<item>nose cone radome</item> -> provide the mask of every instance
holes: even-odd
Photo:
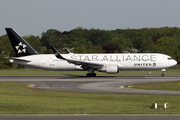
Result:
[[[177,61],[175,60],[171,60],[170,65],[173,66],[177,65]]]
[[[175,60],[174,59],[172,63],[173,65],[173,66],[177,65],[177,61]]]

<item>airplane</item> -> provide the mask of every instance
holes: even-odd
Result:
[[[67,48],[66,52],[69,54],[61,54],[53,47],[50,48],[53,50],[54,54],[41,54],[36,51],[12,28],[5,28],[5,29],[10,40],[12,46],[15,53],[15,57],[12,57],[8,58],[11,63],[13,63],[32,67],[37,68],[48,70],[59,71],[78,71],[76,70],[83,71],[81,70],[90,72],[85,75],[88,77],[95,77],[97,73],[94,73],[94,71],[105,72],[109,74],[115,74],[122,70],[157,70],[161,68],[162,72],[161,76],[164,77],[164,73],[166,69],[171,67],[177,64],[177,62],[171,57],[167,55],[158,53],[118,53],[90,54],[79,54],[71,53]]]

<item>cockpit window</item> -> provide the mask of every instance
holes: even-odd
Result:
[[[168,60],[173,60],[173,58],[168,58]]]

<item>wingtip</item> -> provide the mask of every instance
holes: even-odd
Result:
[[[64,59],[65,61],[65,58],[61,56],[59,52],[54,48],[56,47],[50,46],[56,57],[60,59]]]

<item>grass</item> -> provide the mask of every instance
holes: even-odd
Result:
[[[0,75],[86,75],[87,71],[53,71],[37,69],[31,69],[27,70],[23,69],[1,69],[0,71]],[[134,71],[119,71],[119,73],[117,74],[112,74],[114,75],[159,75],[161,74],[161,70],[155,70],[149,71],[151,70],[145,71],[141,70],[138,70]],[[165,73],[165,75],[180,75],[180,69],[167,69]],[[107,74],[103,72],[96,72],[97,75],[111,75],[111,74]]]
[[[93,93],[70,92],[64,91],[59,91],[47,90],[35,88],[33,89],[26,86],[28,85],[24,83],[6,82],[0,82],[0,114],[80,114],[82,110],[84,114],[180,114],[180,96],[170,95],[158,95],[124,94],[115,94]],[[0,70],[0,75],[84,75],[88,72],[84,71],[52,71],[36,69],[25,70],[23,69],[11,69],[7,70]],[[158,70],[153,71],[120,71],[120,73],[114,75],[160,75],[162,71]],[[171,82],[165,85],[163,88],[166,88],[166,90],[172,90],[177,86],[175,90],[179,89],[179,85],[180,81],[176,82],[178,83],[173,83],[170,85]],[[180,75],[180,69],[168,69],[165,74],[168,75]],[[151,109],[152,102],[158,103],[158,110]],[[162,109],[165,102],[169,102],[169,109]],[[154,87],[156,83],[148,85],[149,89],[158,89]],[[97,75],[106,75],[106,73],[97,72]],[[158,84],[157,87],[163,86],[162,84]],[[167,89],[168,86],[174,86],[169,88],[171,89]],[[146,89],[145,87],[141,89]]]
[[[58,91],[48,90],[33,88],[27,88],[27,84],[23,83],[9,82],[0,82],[0,114],[80,114],[82,110],[84,114],[180,114],[180,96],[170,95],[152,95],[130,94],[116,94],[94,93],[86,93],[76,92]],[[158,109],[151,109],[152,102],[158,102]],[[169,109],[160,109],[166,101],[169,103]]]
[[[176,91],[180,91],[180,81],[172,81],[170,82],[159,82],[145,83],[138,84],[128,85],[124,86],[126,87],[131,86],[131,88],[139,89],[150,90],[161,90]]]

